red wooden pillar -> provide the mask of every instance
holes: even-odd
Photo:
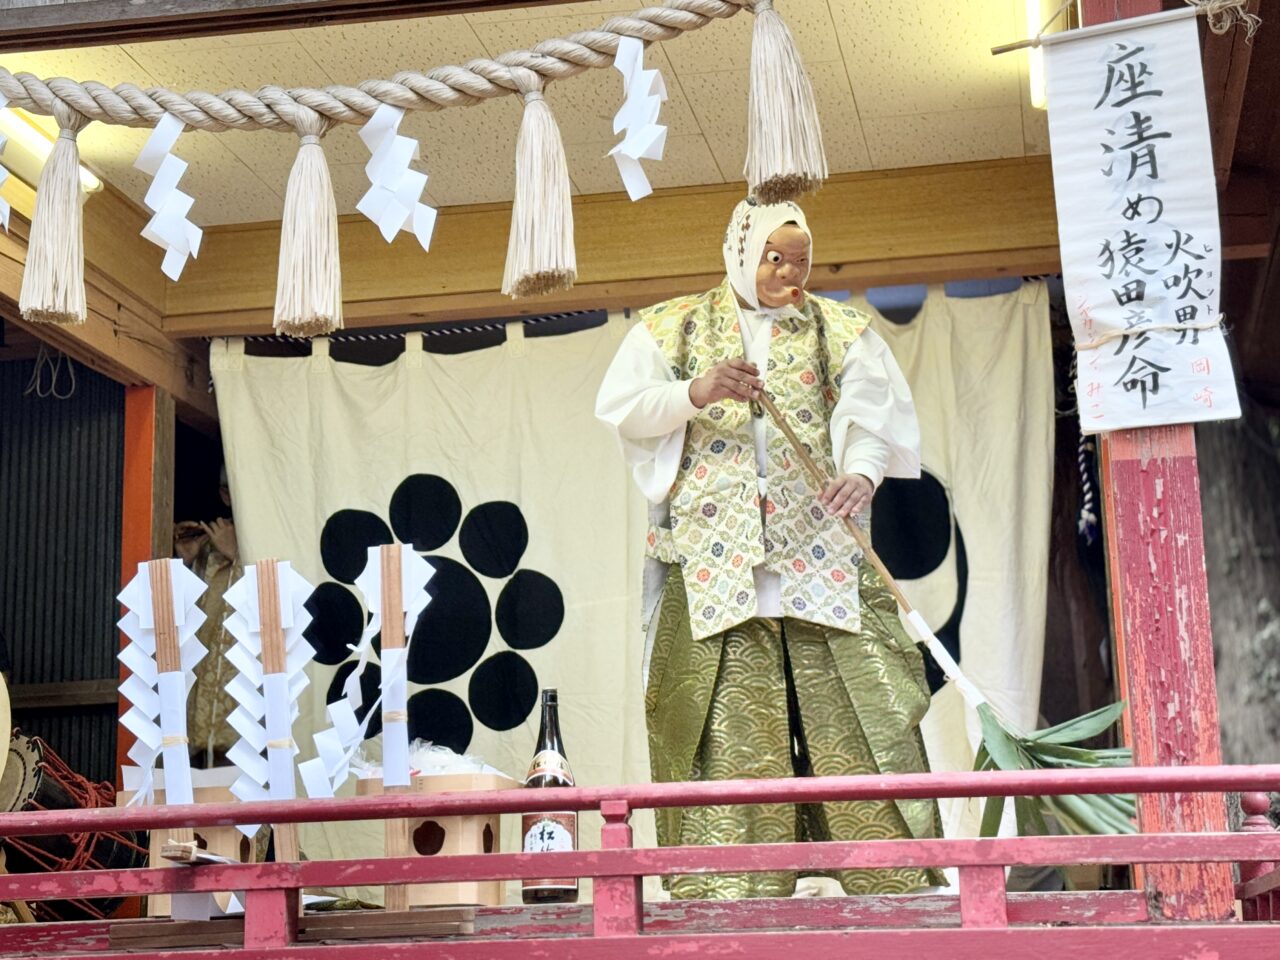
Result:
[[[1117,431],[1105,437],[1100,451],[1113,631],[1116,641],[1118,682],[1129,707],[1126,731],[1137,765],[1218,764],[1221,757],[1197,459],[1192,426],[1180,426]],[[1232,915],[1234,894],[1230,869],[1225,863],[1147,867],[1141,872],[1144,887],[1164,918],[1180,920],[1222,919]],[[1225,806],[1220,794],[1141,796],[1138,805],[1138,825],[1143,832],[1226,830]],[[1162,0],[1083,0],[1082,9],[1085,25],[1159,12]]]
[[[174,404],[170,395],[155,386],[130,386],[125,393],[121,551],[121,588],[136,575],[138,563],[172,555]],[[120,770],[135,739],[123,726],[118,726],[117,753],[117,785],[120,785]],[[121,716],[129,706],[121,699],[119,708]],[[121,666],[121,682],[128,675]],[[122,633],[121,647],[128,642]]]

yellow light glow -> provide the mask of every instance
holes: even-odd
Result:
[[[9,139],[6,151],[15,147],[24,151],[32,156],[38,164],[42,166],[52,151],[53,141],[46,132],[34,124],[23,111],[11,108],[0,110],[0,133]],[[81,163],[79,170],[82,187],[88,194],[102,189],[102,181]],[[4,154],[0,153],[0,163],[4,163]]]
[[[1046,84],[1043,51],[1041,47],[1028,48],[1028,73],[1031,104],[1034,108],[1044,110],[1047,105]],[[1036,37],[1044,22],[1041,0],[1025,0],[1026,30],[1028,39]]]

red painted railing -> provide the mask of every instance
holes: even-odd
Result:
[[[1044,926],[1056,917],[1004,892],[1007,865],[1226,863],[1240,865],[1243,917],[1251,921],[1280,920],[1280,836],[1263,817],[1266,791],[1280,790],[1280,765],[1246,767],[1149,768],[817,778],[444,794],[408,794],[326,800],[0,814],[0,837],[227,825],[242,821],[279,823],[449,816],[573,809],[598,811],[604,818],[600,850],[566,853],[477,855],[113,870],[0,876],[0,901],[106,897],[235,890],[245,895],[244,948],[138,953],[129,956],[255,960],[268,957],[401,958],[639,957],[705,950],[772,959],[801,949],[813,960],[872,950],[889,959],[945,951],[949,960],[1054,952],[1056,960],[1127,950],[1133,957],[1280,957],[1280,926],[1268,922],[1155,924],[1132,902],[1095,894],[1057,895],[1062,926]],[[628,820],[635,809],[697,805],[935,797],[977,797],[1106,792],[1163,793],[1245,792],[1249,819],[1241,833],[1028,837],[976,840],[908,840],[635,849]],[[535,922],[450,940],[297,945],[297,899],[301,888],[533,879],[545,875],[590,877],[595,883],[590,926],[574,925],[568,935],[548,936]],[[757,904],[703,905],[701,913],[672,905],[647,925],[640,881],[650,875],[906,866],[957,867],[959,898],[874,898],[879,917],[858,911],[858,898],[766,911]],[[52,930],[26,942],[11,928],[0,931],[0,953],[60,953]],[[921,926],[912,919],[921,899],[947,899],[947,926]],[[109,951],[111,937],[103,935],[96,948]],[[83,933],[85,925],[65,924],[67,931]]]

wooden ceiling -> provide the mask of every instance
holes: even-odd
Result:
[[[957,6],[929,0],[892,0],[892,4],[867,0],[788,0],[784,8],[825,10],[840,55],[836,61],[823,56],[832,39],[798,29],[801,45],[816,71],[837,65],[856,111],[835,112],[836,120],[827,119],[829,129],[856,123],[857,135],[866,148],[865,161],[841,164],[854,179],[819,196],[810,206],[829,215],[832,225],[873,212],[881,225],[872,239],[839,231],[827,248],[834,259],[823,265],[828,285],[864,286],[869,283],[941,278],[940,271],[954,270],[957,276],[1025,269],[1054,269],[1052,241],[1030,240],[1017,250],[1002,248],[995,236],[1018,221],[1018,204],[991,207],[995,217],[978,215],[981,236],[965,232],[963,224],[976,217],[965,205],[972,197],[954,197],[919,223],[874,205],[875,197],[904,197],[911,193],[910,169],[877,170],[883,165],[905,167],[914,163],[947,162],[971,158],[962,151],[956,155],[951,133],[986,111],[1016,118],[1019,147],[1007,149],[989,146],[972,158],[1010,155],[1021,159],[978,162],[966,173],[964,163],[954,167],[960,178],[989,174],[993,191],[1023,175],[1015,164],[1044,164],[1043,145],[1036,142],[1035,124],[1043,122],[1039,112],[1028,113],[1021,67],[1003,74],[1022,57],[992,66],[992,58],[979,56],[978,43],[1007,41],[1021,33],[1017,0],[987,0]],[[1280,238],[1276,199],[1280,189],[1280,23],[1267,23],[1252,44],[1245,44],[1239,30],[1221,38],[1205,32],[1204,65],[1220,184],[1225,248],[1230,258],[1224,269],[1223,302],[1247,393],[1258,401],[1280,407],[1280,265],[1273,253]],[[201,350],[183,345],[180,338],[260,328],[269,314],[265,281],[255,275],[243,287],[243,308],[224,314],[201,306],[199,292],[158,282],[151,249],[133,242],[135,230],[122,246],[104,242],[112,223],[136,220],[136,213],[103,195],[85,209],[91,235],[87,241],[102,297],[87,329],[49,334],[59,346],[89,359],[126,382],[161,382],[192,406],[206,406],[199,394]],[[665,210],[672,219],[666,226],[647,217],[644,233],[649,246],[631,251],[636,262],[662,262],[661,236],[683,236],[689,231],[679,212],[690,210],[687,191],[734,190],[733,184],[715,185],[738,176],[730,163],[741,152],[711,121],[709,102],[729,96],[716,79],[735,76],[741,66],[733,63],[720,70],[724,42],[744,42],[745,15],[737,25],[712,24],[696,44],[691,35],[656,50],[678,80],[689,112],[673,107],[672,118],[691,117],[693,126],[677,130],[673,119],[673,139],[700,143],[695,153],[711,156],[700,169],[716,169],[709,186],[660,191],[645,211]],[[385,272],[404,260],[397,284],[412,296],[352,300],[348,306],[353,323],[378,323],[391,313],[428,320],[504,310],[485,285],[484,271],[414,267],[393,248],[369,261],[371,270]],[[601,21],[611,8],[632,9],[628,0],[596,0],[586,3],[472,11],[446,18],[466,27],[484,48],[523,43]],[[603,246],[592,240],[592,259],[584,258],[584,281],[576,295],[621,303],[628,297],[643,297],[654,291],[637,289],[615,240]],[[998,26],[959,30],[948,40],[943,26],[938,27],[941,55],[913,48],[889,26],[873,36],[870,27],[887,20],[927,20],[944,7],[972,26],[976,9],[986,10]],[[268,170],[273,163],[287,163],[289,150],[260,150],[249,163],[228,148],[231,168],[264,184],[258,199],[270,209],[277,196],[266,181],[280,178]],[[481,224],[499,239],[509,206],[487,204],[446,210],[468,237],[485,237]],[[601,122],[616,97],[579,87],[583,100],[560,110],[563,127]],[[277,226],[271,223],[217,228],[210,235],[210,250],[230,249],[246,239],[265,251]],[[589,173],[592,138],[568,134],[570,156],[579,173],[578,192],[586,194],[610,187]],[[1051,189],[1042,184],[1023,203],[1023,214],[1039,218],[1031,231],[1036,237],[1053,232]],[[876,116],[894,120],[903,139],[881,163],[873,147]],[[192,43],[223,52],[212,59],[234,65],[247,40],[241,35]],[[158,0],[69,0],[56,6],[89,10],[107,3],[154,10],[174,5]],[[321,8],[325,3],[270,3],[265,0],[197,0],[188,6]],[[316,65],[325,45],[299,41],[303,29],[292,23],[279,48],[296,47]],[[965,61],[981,61],[978,69],[998,71],[986,80],[966,80],[949,69],[951,50]],[[204,257],[190,268],[191,277],[216,300],[225,296]],[[614,198],[594,196],[581,214],[588,233],[596,213],[607,215]],[[654,282],[677,283],[707,266],[696,257]],[[334,37],[375,39],[384,28],[370,23],[356,30],[351,24],[327,29],[344,31]],[[921,182],[944,183],[951,174],[943,166],[920,169]],[[959,102],[956,87],[969,83],[991,102]],[[582,303],[546,305],[538,301],[515,305],[525,312],[571,308]],[[132,48],[175,51],[166,62],[181,61],[181,48],[142,42]],[[112,45],[90,49],[126,51],[119,43],[132,37],[106,35]],[[205,222],[241,219],[244,214],[230,210]],[[614,266],[593,273],[591,264],[601,256]],[[490,165],[509,164],[510,150],[505,148]],[[465,193],[433,198],[443,203],[468,199]],[[0,270],[12,275],[15,262],[0,257]],[[20,335],[9,339],[13,350],[28,349]],[[668,170],[697,168],[699,163],[666,164]],[[344,261],[348,250],[362,258],[360,248],[348,245],[344,235]],[[897,51],[882,62],[874,59],[876,51]],[[96,80],[126,79],[99,70]],[[843,201],[862,204],[856,212],[842,208]],[[314,81],[323,83],[328,74],[322,66]],[[850,57],[850,50],[870,51],[869,56]],[[10,5],[34,4],[38,0],[10,0]],[[580,78],[565,82],[566,97],[571,84],[588,82]],[[1044,174],[1032,174],[1030,182],[1040,185]],[[284,69],[275,62],[253,69]],[[358,225],[347,221],[343,229],[359,232]],[[848,200],[866,190],[869,200]],[[257,24],[247,13],[240,26]],[[449,230],[449,220],[442,214],[441,231]],[[699,221],[694,232],[714,229]],[[19,246],[10,245],[12,257],[21,257]],[[360,41],[352,49],[376,49]],[[101,218],[92,214],[96,204],[105,212]],[[133,147],[121,151],[131,163]],[[677,54],[681,41],[688,41],[684,54]],[[141,61],[128,54],[127,61],[139,67]],[[444,178],[436,169],[434,188]],[[864,239],[878,247],[869,254]],[[1016,228],[1011,235],[1020,237],[1028,231]],[[1167,0],[1166,6],[1180,6],[1179,0]],[[489,104],[497,110],[515,104]],[[185,68],[201,69],[198,61]],[[610,71],[594,72],[607,79]],[[494,126],[514,129],[514,123]],[[887,178],[879,188],[875,178]]]
[[[1048,151],[1046,116],[1030,105],[1025,53],[993,57],[989,47],[1025,35],[1025,0],[779,0],[815,86],[829,164],[838,173],[1045,155]],[[592,0],[432,16],[48,50],[0,53],[0,64],[14,72],[190,91],[348,83],[498,54],[589,28],[644,6],[644,0]],[[741,181],[746,147],[747,70],[753,17],[747,11],[648,48],[647,65],[661,70],[670,96],[659,119],[669,127],[666,158],[645,165],[655,187],[693,186]],[[521,110],[515,97],[506,97],[467,108],[407,115],[401,131],[421,141],[428,201],[437,206],[511,201],[514,188],[514,155]],[[175,150],[190,166],[181,186],[196,199],[191,218],[201,226],[278,220],[297,138],[270,131],[186,134]],[[549,85],[547,95],[562,133],[574,195],[614,192],[623,188],[609,150],[616,143],[611,120],[623,101],[621,79],[613,69],[595,69]],[[150,131],[93,123],[79,137],[83,161],[104,179],[139,203],[149,182],[132,164]],[[354,126],[341,125],[324,139],[340,213],[351,213],[368,184],[363,168],[369,156]],[[84,0],[73,8],[97,6],[98,0]],[[193,8],[224,2],[197,0]],[[55,135],[52,118],[39,119]]]

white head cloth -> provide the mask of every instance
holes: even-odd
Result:
[[[756,274],[769,236],[784,224],[794,223],[812,239],[804,214],[797,205],[789,201],[770,205],[762,204],[749,197],[736,206],[726,232],[723,250],[727,274],[734,291],[751,310],[760,310],[757,294]]]

